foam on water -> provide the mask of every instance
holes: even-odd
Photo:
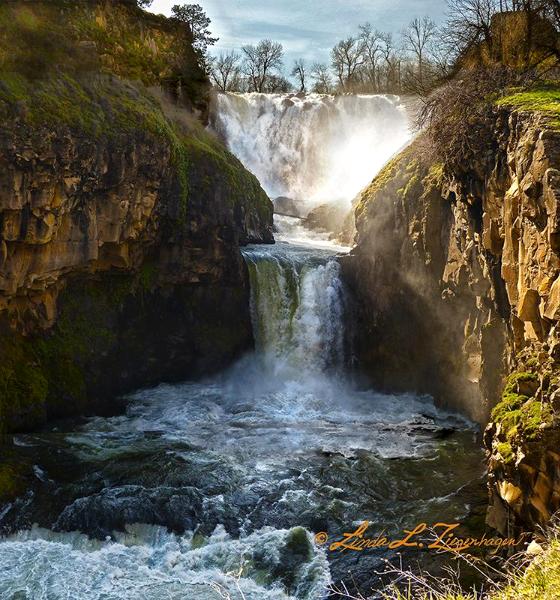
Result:
[[[225,138],[231,150],[258,178],[270,197],[287,196],[297,201],[303,212],[321,203],[339,202],[349,209],[351,201],[370,181],[388,159],[410,140],[409,119],[397,96],[369,95],[347,96],[266,94],[250,93],[246,94],[218,94],[216,112],[213,125]]]
[[[191,532],[181,536],[168,533],[165,528],[132,524],[110,541],[97,541],[77,533],[59,534],[38,528],[12,535],[0,545],[0,562],[3,574],[0,578],[0,597],[5,598],[29,598],[35,600],[49,600],[85,598],[99,600],[185,600],[216,600],[220,598],[235,600],[288,600],[292,598],[315,600],[322,597],[330,579],[327,561],[323,551],[315,547],[310,536],[302,529],[282,530],[269,528],[238,539],[233,539],[219,526],[207,539],[196,539]],[[284,585],[263,573],[272,573],[284,568]],[[293,561],[286,560],[288,552]],[[293,555],[299,559],[295,565]]]

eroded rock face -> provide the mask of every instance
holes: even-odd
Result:
[[[0,429],[32,429],[49,416],[60,416],[92,410],[112,410],[115,393],[167,379],[183,379],[218,369],[252,346],[247,276],[238,246],[252,242],[272,242],[272,205],[255,178],[214,139],[202,140],[185,133],[181,143],[182,161],[177,160],[171,141],[140,127],[122,134],[94,137],[69,126],[31,126],[22,118],[0,126]]]
[[[423,157],[421,138],[387,167],[365,192],[357,209],[357,246],[345,263],[344,271],[355,294],[359,321],[355,345],[358,360],[375,382],[391,389],[415,389],[432,393],[443,405],[457,408],[484,425],[491,419],[491,409],[499,402],[507,375],[518,370],[539,373],[540,381],[529,397],[519,391],[521,424],[505,438],[499,424],[490,425],[485,438],[490,460],[490,522],[504,532],[510,524],[530,526],[545,522],[559,502],[560,468],[555,447],[557,427],[554,407],[546,425],[535,432],[529,416],[541,419],[534,401],[551,404],[557,385],[560,303],[559,207],[560,191],[560,132],[551,129],[535,114],[520,114],[497,108],[495,118],[494,151],[487,156],[481,156],[478,164],[466,165],[463,172],[447,173],[442,165],[428,163]],[[507,462],[496,447],[511,444],[516,458]]]
[[[310,211],[307,215],[305,221],[305,227],[315,231],[330,233],[332,238],[337,240],[346,245],[351,245],[355,233],[354,218],[354,208],[349,210],[337,204],[322,204]]]

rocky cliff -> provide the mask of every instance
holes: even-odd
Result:
[[[247,275],[238,247],[249,242],[272,242],[272,205],[256,180],[198,121],[207,113],[208,85],[194,59],[188,31],[163,19],[148,15],[129,2],[54,3],[18,3],[0,8],[0,22],[3,44],[29,36],[37,46],[44,42],[51,55],[41,70],[32,62],[46,57],[24,54],[16,70],[9,53],[0,54],[0,359],[0,430],[33,429],[49,418],[85,412],[116,410],[115,395],[135,387],[193,376],[219,369],[252,345]],[[61,63],[56,41],[75,50]],[[89,58],[74,61],[76,53],[84,51]]]
[[[359,317],[354,347],[361,366],[377,384],[390,389],[414,389],[432,393],[440,403],[460,410],[487,427],[485,437],[490,473],[490,500],[489,523],[505,533],[509,526],[533,526],[544,523],[560,505],[560,477],[558,379],[560,352],[560,220],[560,132],[556,120],[539,110],[519,110],[505,102],[494,108],[487,151],[467,163],[452,168],[429,159],[424,135],[391,162],[365,191],[356,212],[357,246],[343,266],[356,300],[355,311]]]

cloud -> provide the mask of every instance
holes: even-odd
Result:
[[[212,20],[212,31],[221,38],[216,47],[216,51],[237,48],[245,44],[254,43],[263,38],[270,38],[282,43],[286,51],[286,64],[298,57],[303,57],[311,61],[328,62],[330,48],[339,40],[355,32],[359,24],[369,21],[380,30],[398,33],[413,17],[428,15],[438,23],[444,20],[446,0],[304,0],[198,0],[190,0],[199,2]],[[151,11],[170,15],[171,6],[179,0],[154,0]]]

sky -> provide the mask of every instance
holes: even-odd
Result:
[[[285,63],[288,68],[296,58],[302,58],[309,62],[329,62],[330,49],[341,39],[355,33],[359,24],[370,21],[375,29],[397,33],[415,17],[429,16],[437,23],[441,23],[445,17],[446,0],[187,0],[187,3],[199,3],[212,20],[211,32],[221,39],[213,48],[212,53],[239,48],[244,45],[257,43],[260,39],[270,38],[283,44],[285,52]],[[170,15],[172,5],[183,2],[180,0],[154,0],[150,11]]]

